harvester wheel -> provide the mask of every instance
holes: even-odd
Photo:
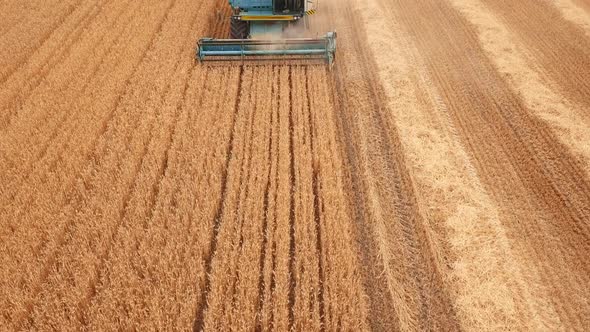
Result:
[[[230,34],[230,38],[233,39],[245,39],[248,37],[249,31],[248,26],[248,22],[243,21],[234,19],[232,17],[231,21]]]

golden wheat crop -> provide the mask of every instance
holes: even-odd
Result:
[[[332,69],[316,63],[270,61],[204,65],[194,62],[194,42],[199,36],[227,37],[232,11],[225,0],[93,0],[0,2],[0,325],[2,330],[364,331],[369,330],[587,330],[590,292],[590,227],[589,132],[590,9],[584,1],[537,2],[529,0],[322,1],[317,15],[308,19],[309,35],[338,29],[338,62]]]

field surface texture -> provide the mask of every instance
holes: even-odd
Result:
[[[338,31],[337,64],[332,68],[283,62],[248,64],[198,64],[193,60],[196,41],[201,36],[228,37],[230,9],[226,0],[7,0],[0,3],[0,330],[344,331],[590,331],[590,0],[322,0],[309,25],[314,32]]]

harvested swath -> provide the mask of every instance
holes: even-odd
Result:
[[[425,49],[425,63],[435,85],[440,89],[444,101],[449,107],[450,117],[457,127],[459,134],[475,160],[475,166],[483,181],[500,208],[500,216],[509,236],[535,265],[548,294],[558,294],[548,299],[554,306],[563,324],[576,328],[586,325],[586,318],[578,314],[578,308],[588,305],[583,298],[588,295],[579,296],[572,293],[573,288],[577,294],[586,292],[584,285],[588,283],[587,265],[582,258],[589,249],[587,222],[590,194],[586,174],[564,146],[553,136],[546,124],[535,118],[510,89],[478,46],[471,48],[468,54],[460,45],[477,43],[476,34],[456,10],[443,3],[403,3],[396,10],[398,18],[415,37],[415,44],[418,49]],[[421,19],[417,21],[407,19],[408,13]],[[439,31],[446,31],[447,40],[440,38]],[[445,59],[445,66],[440,65],[441,59]],[[464,109],[477,110],[468,113]],[[439,21],[445,24],[433,24]]]
[[[362,256],[372,259],[376,268],[370,266],[365,269],[365,285],[375,296],[371,306],[377,313],[373,320],[375,328],[398,328],[403,330],[420,329],[451,330],[459,328],[454,307],[438,265],[442,264],[440,249],[433,245],[428,235],[423,216],[419,213],[411,178],[405,166],[404,154],[397,129],[391,123],[390,117],[384,105],[384,97],[377,77],[369,74],[376,72],[373,61],[359,51],[346,51],[350,49],[362,50],[365,44],[358,36],[344,50],[346,57],[339,75],[349,75],[355,79],[342,81],[335,89],[341,99],[338,112],[340,116],[340,135],[344,138],[354,195],[350,196],[350,207],[359,207],[354,212],[357,219],[357,235]],[[340,8],[339,19],[354,22],[357,30],[362,28],[358,18],[353,15],[351,8]],[[394,314],[386,314],[393,306]],[[380,274],[375,275],[376,270],[381,270]]]
[[[584,0],[558,0],[554,2],[555,7],[560,11],[565,19],[570,21],[585,30],[586,34],[590,37],[590,3],[584,3]]]
[[[522,41],[530,50],[545,73],[558,84],[563,95],[590,108],[590,79],[590,38],[581,27],[565,19],[554,5],[550,2],[522,1],[516,2],[501,0],[486,0],[482,1],[500,15],[506,23],[508,28],[515,32]]]
[[[485,4],[476,0],[468,4],[459,1],[452,2],[476,28],[483,48],[500,72],[506,76],[513,89],[518,92],[526,106],[530,109],[550,126],[556,137],[574,153],[579,158],[583,168],[590,170],[590,147],[587,143],[590,139],[590,133],[587,129],[590,123],[590,118],[585,110],[585,106],[567,101],[560,93],[560,89],[543,78],[543,74],[538,72],[539,67],[534,64],[534,56],[530,49],[523,49],[518,43],[517,35],[511,32],[507,26],[503,25],[501,19],[493,11],[487,10]]]
[[[525,323],[532,329],[543,329],[547,318],[554,314],[552,306],[542,300],[545,294],[539,291],[526,257],[511,248],[509,240],[498,216],[498,208],[483,187],[473,166],[466,149],[458,138],[457,129],[450,120],[447,106],[443,101],[439,91],[424,69],[420,53],[414,46],[397,22],[388,19],[392,9],[384,3],[369,6],[364,20],[370,19],[377,23],[373,30],[392,25],[383,35],[370,34],[377,41],[375,51],[383,55],[378,63],[380,76],[391,84],[386,90],[393,119],[400,131],[400,139],[408,155],[407,164],[412,175],[421,209],[425,215],[431,241],[441,249],[441,256],[446,262],[441,266],[457,307],[457,315],[462,327],[468,330],[494,330],[505,329]],[[534,320],[527,314],[534,311]]]

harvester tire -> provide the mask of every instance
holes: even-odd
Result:
[[[245,39],[248,37],[249,31],[248,26],[248,22],[243,21],[234,19],[232,17],[231,21],[230,32],[230,38],[233,39]]]

